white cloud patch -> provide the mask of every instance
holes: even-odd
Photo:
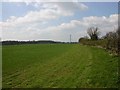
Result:
[[[61,16],[68,16],[73,14],[69,13],[62,13],[59,11],[50,9],[46,9],[44,10],[36,11],[32,11],[28,13],[28,14],[23,17],[17,17],[19,18],[12,16],[7,20],[6,20],[5,24],[4,22],[5,27],[10,26],[14,26],[23,24],[23,25],[31,23],[40,22],[40,23],[46,21],[56,19],[60,17]]]
[[[99,27],[101,33],[104,34],[107,32],[115,30],[114,29],[115,26],[117,28],[118,19],[118,15],[117,14],[113,14],[108,17],[103,16],[101,17],[93,16],[85,17],[81,20],[72,20],[68,23],[63,23],[57,26],[50,26],[45,28],[41,28],[38,26],[42,24],[39,21],[34,23],[29,23],[29,24],[27,23],[31,21],[30,20],[23,22],[22,19],[26,20],[25,17],[21,18],[11,17],[12,18],[6,21],[7,22],[0,23],[2,26],[3,24],[3,40],[34,40],[47,39],[56,40],[65,41],[69,41],[69,35],[72,34],[72,41],[78,41],[79,37],[85,36],[87,35],[86,31],[88,27],[92,26],[96,26]],[[19,25],[18,23],[19,21]]]
[[[106,16],[99,17],[95,16],[85,17],[81,20],[73,20],[68,23],[63,23],[57,26],[49,27],[45,29],[44,28],[45,32],[52,33],[51,37],[55,36],[54,37],[54,39],[58,40],[69,41],[69,35],[72,34],[73,38],[72,36],[73,41],[78,41],[79,38],[87,35],[86,30],[90,27],[92,26],[99,27],[99,31],[101,32],[101,35],[105,35],[107,32],[114,31],[116,27],[117,30],[118,22],[118,16],[117,14],[113,14],[113,15],[108,16],[110,17],[104,17]],[[46,37],[47,37],[44,32],[43,36]]]
[[[30,3],[26,2],[27,3],[29,3],[26,5],[32,5],[40,9],[41,10],[35,11],[31,11],[24,16],[25,17],[21,17],[9,16],[11,17],[7,20],[6,21],[3,25],[3,27],[10,28],[8,27],[14,26],[15,26],[15,27],[19,25],[23,25],[31,23],[33,23],[37,22],[42,23],[46,22],[50,20],[57,19],[62,16],[70,16],[74,15],[75,10],[81,9],[79,10],[87,9],[87,6],[83,5],[85,4],[79,3],[79,4],[77,3],[69,2],[69,4],[67,3],[56,3],[58,2],[54,3],[45,3],[41,2],[37,3],[29,2]]]
[[[24,16],[23,17],[19,17],[11,16],[10,18],[3,22],[0,22],[0,26],[2,26],[2,32],[3,32],[2,36],[2,40],[36,40],[47,39],[65,41],[69,41],[69,36],[71,33],[72,37],[72,41],[78,41],[79,38],[87,35],[86,31],[88,27],[92,26],[96,26],[100,28],[100,30],[102,33],[103,34],[107,32],[112,31],[114,27],[117,27],[118,19],[118,15],[116,14],[111,15],[108,17],[104,16],[100,17],[94,16],[84,17],[80,20],[71,20],[70,22],[66,23],[64,23],[64,22],[56,26],[57,25],[51,26],[47,26],[49,22],[52,22],[52,20],[56,20],[57,21],[60,17],[64,17],[73,16],[76,10],[85,10],[89,8],[85,5],[81,3],[72,3],[72,2],[68,4],[66,3],[45,3],[41,2],[39,3],[29,3],[26,5],[35,5],[33,6],[37,8],[40,10],[35,11],[31,11]]]
[[[60,2],[62,3],[58,2],[53,2],[55,3],[51,2],[27,2],[26,5],[31,5],[38,9],[42,9],[40,8],[45,9],[52,9],[58,11],[63,13],[61,14],[65,14],[67,16],[66,12],[67,13],[69,14],[70,13],[75,14],[73,12],[77,10],[87,10],[88,8],[85,4],[78,2],[80,3],[76,2]]]
[[[79,3],[78,2],[61,2],[60,4],[59,2],[54,2],[54,3],[45,3],[43,5],[44,8],[52,8],[52,9],[55,9],[55,8],[61,9],[63,11],[65,10],[65,11],[74,11],[79,9],[79,10],[85,10],[89,8],[85,4],[79,2]],[[41,5],[41,3],[35,3],[38,4],[39,7]],[[40,4],[40,5],[39,5]]]
[[[4,2],[27,2],[25,3],[34,2],[119,2],[119,0],[96,0],[98,1],[94,0],[1,0]]]

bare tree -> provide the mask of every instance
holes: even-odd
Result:
[[[96,27],[91,27],[89,28],[88,28],[87,32],[91,39],[94,40],[98,40],[98,35],[99,37],[100,32],[98,32],[98,27],[94,28]]]

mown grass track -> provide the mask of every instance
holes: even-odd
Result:
[[[54,88],[52,87],[61,88],[59,87],[66,88],[77,88],[75,87],[84,88],[94,87],[94,88],[98,87],[102,88],[103,87],[113,88],[117,87],[118,75],[118,58],[120,57],[114,57],[109,55],[109,53],[102,49],[94,47],[87,46],[83,46],[78,44],[34,44],[32,45],[18,45],[12,46],[14,45],[8,46],[3,46],[3,50],[2,48],[3,54],[3,59],[2,63],[3,67],[3,88],[7,88],[7,87],[11,88],[16,88],[20,87],[25,88],[23,87],[30,88],[40,88],[47,87]]]

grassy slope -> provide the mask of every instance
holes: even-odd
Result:
[[[93,47],[84,46],[78,45],[74,45],[62,44],[60,45],[29,45],[9,46],[4,46],[3,49],[3,87],[117,87],[117,77],[118,57],[115,57],[109,56],[109,54],[103,50]]]
[[[2,87],[2,45],[0,43],[0,90]]]

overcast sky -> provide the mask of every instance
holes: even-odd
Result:
[[[84,3],[78,2],[33,2],[4,2],[2,3],[2,15],[0,19],[0,26],[2,26],[2,40],[46,40],[65,41],[69,41],[69,37],[71,33],[72,37],[72,41],[78,41],[79,38],[87,35],[87,28],[91,27],[92,26],[98,27],[100,32],[101,32],[101,36],[106,34],[105,33],[107,32],[116,30],[113,28],[117,28],[118,18],[118,3],[116,2],[82,2]]]

